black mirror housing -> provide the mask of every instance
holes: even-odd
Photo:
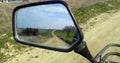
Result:
[[[70,9],[67,4],[63,1],[46,1],[44,2],[39,2],[28,4],[22,5],[15,8],[13,12],[12,22],[13,32],[14,39],[18,42],[23,44],[32,46],[42,48],[53,50],[57,51],[66,52],[72,51],[74,49],[83,41],[83,34],[80,28],[79,27],[79,26],[76,21]],[[64,11],[67,11],[70,17],[70,18],[72,21],[74,25],[73,29],[74,27],[76,30],[77,31],[73,34],[75,34],[73,38],[77,35],[79,38],[75,41],[73,42],[75,43],[70,44],[68,48],[60,48],[48,46],[42,44],[42,45],[37,43],[33,43],[25,40],[21,40],[20,36],[18,35],[21,35],[22,36],[21,37],[25,36],[24,39],[26,36],[24,35],[22,35],[21,34],[20,32],[19,34],[18,28],[21,28],[17,25],[19,25],[19,23],[17,19],[18,19],[18,18],[22,16],[17,17],[19,16],[18,15],[17,13],[19,13],[19,10],[23,9],[27,9],[27,8],[39,6],[48,5],[53,5],[54,4],[59,4],[65,7],[67,9]],[[57,28],[55,28],[53,29],[50,30],[52,30],[51,33],[51,35],[53,31],[54,31],[54,35],[56,30],[55,30],[53,30]],[[35,35],[41,32],[36,32],[38,33],[34,33],[34,35],[38,36],[39,35]],[[28,36],[32,36],[31,35],[27,35],[27,36],[28,39]],[[63,14],[58,13],[61,15]],[[29,27],[32,28],[32,27],[33,26]],[[33,28],[37,29],[34,27],[33,27]],[[63,40],[63,39],[64,38],[60,39]],[[27,24],[26,22],[25,25]],[[48,6],[47,8],[49,8]],[[24,26],[23,28],[25,28]],[[32,20],[32,17],[31,18]]]

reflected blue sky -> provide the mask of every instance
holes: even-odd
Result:
[[[73,22],[70,15],[69,14],[66,8],[67,7],[63,7],[65,6],[61,4],[50,4],[52,5],[48,4],[50,5],[42,5],[30,7],[22,9],[18,11],[17,12],[16,18],[17,22],[16,23],[18,28],[33,28],[48,29],[62,29],[66,26],[74,26]]]

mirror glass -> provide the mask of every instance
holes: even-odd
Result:
[[[15,28],[17,29],[15,29],[17,37],[18,40],[21,41],[25,42],[38,44],[38,45],[51,47],[58,48],[62,48],[66,49],[71,47],[70,46],[76,42],[76,39],[77,41],[79,37],[76,35],[78,35],[77,32],[75,25],[67,9],[64,5],[60,4],[49,4],[45,5],[40,5],[29,7],[23,8],[17,11],[15,15]]]

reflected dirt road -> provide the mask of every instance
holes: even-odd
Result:
[[[52,34],[52,38],[51,38],[47,41],[42,43],[42,44],[51,46],[55,47],[64,48],[68,48],[69,46],[69,44],[68,44],[64,41],[57,37],[54,33],[56,31],[52,31],[51,36]]]

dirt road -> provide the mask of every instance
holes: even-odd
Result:
[[[112,43],[119,43],[120,45],[120,10],[118,11],[117,11],[114,13],[109,15],[109,13],[107,13],[110,18],[104,19],[104,21],[96,23],[93,27],[94,28],[90,29],[90,31],[85,33],[85,39],[91,52],[92,52],[93,57],[94,56],[106,45]],[[105,54],[109,52],[117,52],[115,51],[120,52],[120,48],[109,48],[105,53]],[[119,61],[120,63],[120,57],[115,57],[117,58],[111,57],[107,60]],[[105,18],[107,16],[101,16]],[[99,20],[99,17],[95,17],[98,18]]]
[[[103,19],[103,21],[95,24],[93,27],[93,28],[90,29],[89,32],[84,32],[85,34],[85,40],[87,43],[90,50],[94,56],[106,45],[109,43],[120,43],[120,10],[114,13],[109,15],[109,14],[104,15],[104,13],[102,16],[103,18],[107,17],[107,19]],[[81,56],[73,52],[67,53],[58,52],[52,51],[36,48],[32,48],[31,50],[21,52],[21,54],[17,55],[14,57],[5,62],[6,63],[88,63],[90,62]],[[120,52],[120,51],[119,47],[118,49],[116,48],[113,48],[115,49],[111,48],[107,51],[116,51]],[[119,58],[115,57],[116,58],[111,58],[112,60],[116,60],[120,61]],[[98,21],[100,17],[101,18],[100,16],[98,16],[94,18],[97,18]],[[94,19],[93,17],[91,20]],[[93,21],[97,21],[95,20],[93,20]]]

